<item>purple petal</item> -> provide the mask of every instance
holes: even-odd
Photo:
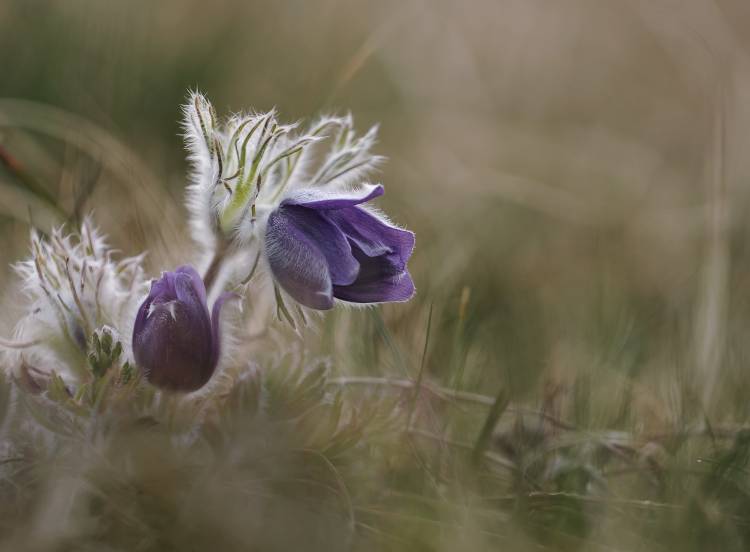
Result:
[[[211,334],[203,331],[204,324],[191,324],[189,311],[179,303],[162,304],[156,306],[151,313],[143,330],[135,336],[134,343],[135,360],[144,371],[149,382],[160,387],[174,390],[191,391],[202,387],[212,375],[214,367],[211,362]]]
[[[326,261],[321,251],[280,212],[276,211],[270,215],[266,231],[266,246],[269,263],[275,278],[285,290],[298,302],[308,307],[323,310],[329,309],[333,306],[332,285]]]
[[[304,189],[294,192],[283,201],[282,206],[295,205],[311,209],[322,210],[339,209],[364,203],[382,195],[384,192],[382,185],[364,185],[361,189],[353,191],[334,191],[322,189]]]
[[[161,303],[174,300],[176,297],[174,286],[174,272],[164,272],[159,280],[152,280],[148,298],[154,302]]]
[[[189,276],[192,282],[193,287],[201,300],[205,305],[207,300],[205,285],[203,280],[195,269],[191,266],[187,265],[179,266],[175,271],[175,274],[185,274]]]
[[[146,323],[151,307],[153,298],[149,295],[143,302],[139,308],[135,320],[133,330],[133,348],[135,351],[135,343],[138,336],[142,335],[145,329]],[[153,289],[153,283],[152,285],[152,291]]]
[[[414,248],[415,238],[413,233],[394,226],[373,213],[361,207],[351,207],[345,209],[326,211],[325,215],[338,226],[349,239],[368,257],[376,257],[384,255],[388,255],[390,261],[397,266],[399,272],[404,270]]]
[[[163,273],[160,279],[152,281],[149,297],[157,303],[165,302],[173,300],[177,298],[176,291],[176,278],[181,274],[188,276],[192,286],[200,299],[205,305],[206,301],[206,291],[203,281],[195,269],[191,266],[187,265],[179,266],[175,271],[168,271]]]
[[[344,285],[354,282],[359,272],[359,264],[353,256],[351,246],[341,231],[331,222],[314,210],[292,205],[287,205],[272,213],[269,218],[266,233],[266,242],[269,261],[275,277],[288,294],[300,303],[311,308],[325,310],[332,307],[332,283]]]
[[[415,292],[415,288],[409,273],[406,271],[397,275],[388,277],[375,281],[364,283],[356,283],[350,286],[334,286],[334,296],[338,299],[353,303],[367,304],[389,302],[402,302],[411,299]]]
[[[355,246],[353,250],[354,255],[360,262],[360,273],[357,279],[353,284],[346,286],[334,286],[334,296],[342,300],[357,303],[375,303],[399,301],[405,301],[411,298],[415,292],[415,288],[409,272],[405,270],[399,270],[398,265],[393,263],[389,254],[376,257],[369,257]]]
[[[195,288],[193,279],[190,274],[175,272],[175,290],[178,303],[185,308],[188,315],[188,319],[192,325],[196,335],[201,335],[210,334],[210,320],[207,306],[204,299],[205,295],[205,288],[202,284],[199,290]]]
[[[327,264],[332,284],[344,285],[352,283],[357,277],[359,270],[359,263],[353,258],[351,245],[339,228],[324,216],[317,211],[297,206],[285,206],[278,211],[297,231],[305,235],[311,244],[317,247],[324,256]]]
[[[212,357],[212,329],[206,308],[188,273],[172,273],[173,277],[160,280],[163,290],[173,285],[176,299],[165,302],[164,297],[148,298],[140,308],[136,320],[133,337],[133,350],[137,364],[142,367],[148,380],[155,385],[173,390],[190,391],[200,388],[211,376],[215,367]]]

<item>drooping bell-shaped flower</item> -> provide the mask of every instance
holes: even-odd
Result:
[[[223,294],[214,304],[209,316],[204,282],[191,266],[181,266],[173,272],[165,272],[160,279],[152,282],[150,293],[139,308],[134,325],[132,347],[136,363],[143,371],[148,381],[156,386],[170,390],[187,392],[197,390],[207,383],[213,374],[218,363],[220,351],[219,317],[222,304],[232,294]]]
[[[409,300],[414,293],[414,285],[407,268],[407,262],[413,250],[415,239],[413,233],[394,226],[378,214],[360,205],[383,194],[383,186],[365,186],[360,192],[329,192],[314,188],[301,190],[288,196],[269,216],[266,229],[266,250],[270,267],[275,279],[290,296],[306,307],[323,310],[332,308],[335,298],[352,303],[376,303]]]
[[[285,295],[308,309],[324,310],[332,308],[336,299],[347,303],[366,304],[408,300],[414,295],[414,285],[406,266],[414,246],[414,234],[391,224],[381,213],[363,204],[383,194],[383,186],[366,184],[365,177],[384,160],[371,152],[377,133],[376,126],[358,137],[351,117],[322,117],[304,130],[298,124],[282,125],[277,121],[275,111],[263,114],[237,114],[224,121],[219,120],[207,99],[196,92],[185,107],[184,129],[193,168],[188,202],[194,237],[210,252],[230,244],[234,251],[253,252],[246,257],[257,261],[240,270],[239,281],[250,281],[259,262],[272,277],[277,303],[277,314],[283,312],[287,320],[295,324],[284,304]]]

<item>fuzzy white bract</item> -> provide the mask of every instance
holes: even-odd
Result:
[[[18,322],[14,334],[16,346],[8,353],[14,356],[16,366],[26,365],[45,373],[55,372],[67,376],[86,377],[86,358],[89,342],[94,332],[106,326],[118,337],[127,359],[132,357],[129,345],[133,318],[146,284],[141,266],[142,256],[114,260],[115,252],[107,246],[104,238],[87,217],[79,232],[66,234],[63,228],[56,228],[48,238],[43,238],[34,230],[31,235],[31,257],[17,264],[15,268],[22,279],[24,291],[28,301],[27,314]]]
[[[275,111],[264,113],[235,114],[223,122],[218,119],[212,105],[204,96],[195,92],[184,107],[184,133],[192,169],[187,201],[193,237],[210,254],[218,242],[225,241],[240,249],[262,235],[268,215],[295,189],[315,187],[339,192],[359,183],[384,159],[370,152],[376,140],[377,126],[359,138],[355,133],[351,116],[340,117],[324,116],[302,131],[298,123],[284,125],[278,122]]]

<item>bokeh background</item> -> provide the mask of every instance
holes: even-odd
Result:
[[[9,264],[25,255],[30,217],[40,226],[71,220],[92,209],[113,243],[128,254],[149,250],[148,266],[155,273],[184,260],[188,250],[182,203],[186,168],[179,126],[179,107],[192,87],[206,93],[220,113],[277,107],[283,120],[309,118],[320,112],[352,112],[359,129],[380,123],[379,153],[389,158],[377,177],[387,188],[381,204],[394,220],[417,232],[417,247],[410,267],[419,291],[413,302],[381,309],[389,334],[365,311],[339,313],[327,318],[318,347],[355,375],[414,375],[421,364],[429,309],[434,323],[424,363],[429,376],[456,387],[492,395],[505,385],[516,402],[553,408],[590,426],[655,431],[708,417],[715,423],[742,424],[750,414],[747,329],[750,318],[750,217],[750,4],[742,0],[472,0],[217,2],[198,1],[4,1],[0,3],[0,168],[0,281],[4,297],[3,332],[12,328],[16,289]]]
[[[379,152],[390,158],[378,176],[388,186],[384,205],[395,220],[416,231],[419,241],[412,268],[420,289],[417,300],[394,315],[405,317],[433,302],[447,325],[457,315],[463,287],[470,317],[463,329],[483,371],[509,371],[524,388],[546,369],[568,370],[571,365],[641,372],[645,378],[694,363],[720,383],[732,378],[733,358],[743,358],[747,255],[748,157],[744,152],[750,125],[747,58],[750,10],[742,1],[623,2],[592,0],[551,3],[542,1],[398,2],[87,2],[3,2],[0,6],[0,97],[36,102],[66,111],[60,120],[32,105],[2,100],[2,144],[70,214],[80,188],[94,187],[78,211],[96,210],[100,224],[127,253],[151,249],[150,264],[157,271],[180,259],[184,246],[182,199],[186,168],[178,121],[187,89],[197,87],[208,94],[220,112],[277,107],[287,120],[350,110],[360,128],[381,123]],[[29,216],[44,217],[44,210],[4,165],[1,232],[4,279],[11,275],[7,264],[26,253]],[[122,145],[119,153],[92,129],[88,136],[75,117],[90,121]],[[401,334],[408,344],[419,329],[411,325]],[[62,142],[83,133],[81,149]],[[35,131],[54,126],[53,141]],[[625,355],[614,366],[602,358]]]

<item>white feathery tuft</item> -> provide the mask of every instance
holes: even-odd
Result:
[[[370,150],[376,141],[377,127],[373,127],[363,136],[357,137],[353,129],[352,117],[322,116],[300,133],[299,123],[279,124],[275,109],[265,113],[235,113],[222,122],[218,119],[210,102],[200,92],[192,92],[183,108],[183,128],[188,157],[192,167],[188,189],[188,206],[194,240],[211,254],[220,240],[226,240],[237,248],[244,248],[263,232],[264,219],[292,190],[304,187],[340,188],[353,186],[379,165],[383,158],[372,154]],[[320,151],[318,144],[325,141],[329,145],[327,151]]]
[[[187,191],[187,207],[190,214],[190,222],[192,234],[195,241],[207,251],[216,247],[217,230],[216,215],[217,202],[215,198],[220,176],[219,171],[220,161],[217,153],[217,144],[221,143],[213,108],[208,100],[200,93],[196,91],[190,93],[189,101],[182,108],[183,115],[182,128],[189,161],[191,166]]]
[[[10,352],[17,364],[30,361],[35,368],[44,372],[54,371],[67,376],[81,376],[86,368],[86,352],[92,332],[106,325],[114,328],[122,340],[121,344],[126,358],[132,358],[131,341],[133,319],[146,285],[141,266],[143,255],[114,260],[116,251],[109,248],[102,236],[87,216],[78,232],[66,234],[62,227],[54,230],[49,238],[45,239],[32,230],[30,258],[15,265],[15,269],[22,279],[24,292],[28,300],[27,313],[17,324],[14,334],[14,340],[32,345]]]
[[[312,179],[312,183],[319,186],[342,188],[360,184],[361,180],[370,174],[381,165],[386,158],[371,154],[371,149],[376,143],[378,125],[371,127],[365,135],[357,138],[354,132],[351,114],[344,121],[320,167]]]

